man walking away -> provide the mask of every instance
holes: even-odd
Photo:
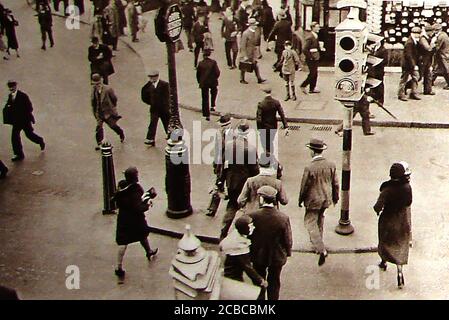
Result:
[[[225,42],[225,52],[228,66],[231,70],[236,68],[236,61],[238,53],[238,45],[237,41],[238,27],[237,21],[235,19],[231,8],[229,6],[225,12],[222,24],[221,31],[222,37]]]
[[[291,253],[292,243],[292,235],[290,223],[288,216],[276,209],[275,206],[277,191],[272,187],[268,186],[264,186],[258,189],[257,193],[260,197],[260,209],[248,214],[252,218],[255,229],[251,237],[252,244],[251,247],[251,254],[254,267],[258,274],[268,281],[267,294],[268,300],[279,300],[279,294],[281,285],[280,278],[282,269]],[[258,300],[265,300],[265,292],[261,292]]]
[[[433,25],[435,33],[433,40],[432,38],[432,43],[435,43],[435,60],[438,71],[441,71],[446,81],[446,85],[444,88],[445,90],[449,90],[449,37],[447,33],[442,30],[442,25],[438,23]],[[433,81],[435,81],[437,75],[435,72],[433,76]]]
[[[432,25],[426,25],[425,28],[425,33],[422,34],[419,41],[419,48],[418,46],[420,61],[420,73],[423,80],[423,95],[436,95],[432,90],[432,67],[434,52],[434,44],[431,40],[433,36],[434,30]]]
[[[261,77],[257,61],[257,41],[256,30],[258,23],[256,19],[250,18],[248,22],[248,27],[243,33],[241,37],[240,44],[240,55],[241,63],[249,65],[253,68],[256,76],[258,80],[258,83],[263,83],[267,81]],[[245,74],[246,70],[242,66],[241,71],[241,78],[240,83],[245,84],[249,84],[245,79]]]
[[[170,115],[170,107],[169,84],[165,81],[159,79],[159,70],[152,70],[148,75],[150,80],[144,86],[141,91],[141,97],[142,101],[150,106],[150,122],[147,133],[145,144],[151,147],[155,147],[155,138],[159,119],[161,119],[166,135],[168,132],[168,127]]]
[[[12,125],[12,132],[11,137],[12,147],[14,155],[11,161],[20,161],[24,159],[24,153],[20,135],[22,130],[23,130],[27,138],[31,141],[40,146],[42,152],[45,148],[45,144],[44,139],[35,133],[34,132],[33,124],[35,123],[35,119],[33,115],[33,109],[32,104],[27,94],[17,89],[17,82],[12,80],[6,82],[10,92],[5,108],[9,111],[6,111],[9,119],[5,119],[5,113],[4,116],[4,123]]]
[[[335,164],[327,160],[323,157],[322,153],[328,146],[321,140],[312,138],[307,146],[311,151],[312,162],[304,169],[298,203],[299,208],[304,203],[306,209],[304,219],[305,227],[309,234],[313,246],[316,252],[320,255],[318,263],[319,266],[323,265],[328,254],[323,241],[324,213],[327,208],[332,204],[337,204],[339,199],[339,187]]]
[[[216,101],[217,96],[218,92],[218,79],[220,75],[220,71],[218,65],[216,61],[210,58],[211,50],[204,50],[203,54],[204,58],[198,65],[196,75],[199,86],[201,90],[202,100],[202,113],[208,122],[210,119],[210,110],[215,111]],[[209,103],[209,92],[210,94],[210,106]]]
[[[283,77],[286,82],[285,87],[286,85],[286,96],[284,100],[285,102],[291,99],[296,102],[295,83],[295,76],[296,72],[299,68],[300,64],[300,60],[298,55],[295,50],[292,49],[292,43],[289,41],[285,41],[285,48],[282,54],[280,62],[281,67],[281,71],[283,75]],[[289,93],[291,89],[291,94]]]
[[[117,123],[121,116],[119,116],[117,109],[117,98],[112,88],[102,84],[102,80],[100,74],[94,74],[92,77],[92,84],[93,86],[91,100],[94,115],[97,121],[96,132],[96,139],[97,145],[96,150],[99,150],[104,138],[103,123],[106,123],[120,138],[120,140],[123,144],[125,137],[123,130],[119,127]]]

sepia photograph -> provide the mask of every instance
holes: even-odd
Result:
[[[169,300],[169,319],[206,318],[240,315],[281,318],[278,300],[444,300],[449,298],[448,256],[449,236],[449,111],[449,0],[0,0],[0,300]],[[203,304],[205,300],[222,303],[214,305]]]

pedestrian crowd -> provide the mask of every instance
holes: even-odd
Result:
[[[250,130],[247,120],[234,127],[229,114],[221,114],[215,145],[214,170],[217,188],[228,200],[220,234],[221,246],[225,255],[225,276],[242,281],[243,272],[247,273],[254,283],[262,288],[259,298],[279,299],[281,271],[292,251],[292,234],[289,218],[280,208],[289,202],[282,181],[283,169],[276,156],[277,152],[275,143],[278,132],[277,116],[281,118],[286,136],[289,132],[285,114],[280,102],[271,96],[272,88],[266,84],[262,89],[266,96],[257,106],[256,120],[263,153],[258,155],[257,149],[248,138]],[[320,25],[313,21],[303,41],[292,29],[292,18],[286,5],[275,16],[266,0],[250,5],[248,0],[237,1],[225,1],[221,32],[229,70],[240,69],[240,84],[248,84],[245,77],[247,72],[255,73],[258,83],[267,82],[261,76],[257,61],[262,57],[262,39],[267,42],[266,51],[271,51],[268,42],[273,41],[276,58],[272,68],[285,80],[286,96],[284,100],[296,100],[295,73],[301,69],[300,55],[304,54],[309,74],[299,87],[304,94],[317,94],[318,62],[325,48],[318,38]],[[91,42],[87,56],[90,63],[91,105],[96,122],[95,134],[96,150],[100,150],[104,137],[104,122],[117,134],[122,143],[125,139],[124,131],[119,125],[118,98],[109,83],[109,77],[115,73],[113,64],[114,52],[118,50],[118,38],[128,33],[134,43],[138,41],[138,31],[144,29],[145,22],[139,15],[139,1],[93,0],[95,18],[92,23]],[[404,286],[403,265],[407,264],[411,230],[410,208],[412,201],[412,191],[409,183],[411,171],[405,161],[391,165],[389,181],[383,183],[374,209],[379,215],[379,242],[380,268],[385,270],[387,261],[397,265],[399,287]],[[312,138],[306,147],[310,149],[311,161],[304,169],[298,199],[298,207],[305,207],[304,223],[314,249],[319,256],[318,265],[323,265],[328,255],[323,239],[325,209],[339,202],[339,185],[335,163],[325,158],[323,153],[327,146],[323,140]],[[159,251],[151,248],[148,239],[150,229],[143,214],[151,207],[154,190],[145,192],[139,183],[137,167],[130,167],[124,173],[125,179],[120,181],[114,198],[119,208],[116,233],[116,241],[119,247],[116,274],[121,282],[124,278],[123,260],[128,244],[140,241],[150,261]],[[210,111],[215,111],[220,70],[217,62],[211,58],[214,47],[209,26],[209,9],[203,0],[197,3],[189,0],[182,0],[181,5],[188,48],[193,54],[196,77],[201,91],[203,116],[210,121]],[[421,70],[425,84],[425,94],[434,94],[428,86],[438,74],[432,72],[432,63],[442,69],[449,88],[449,77],[444,50],[449,50],[449,38],[438,25],[425,27],[426,33],[419,38],[417,29],[412,30],[412,36],[406,44],[399,96],[403,101],[407,88],[411,89],[410,98],[417,99],[417,72]],[[35,122],[31,100],[25,93],[19,90],[17,81],[11,80],[7,83],[10,92],[3,114],[4,123],[12,125],[13,162],[25,159],[20,137],[21,131],[43,151],[46,145],[43,138],[34,133],[33,126]],[[170,85],[160,78],[158,69],[148,72],[149,81],[141,88],[141,101],[149,106],[150,122],[144,144],[155,148],[155,139],[159,118],[168,137],[170,114]],[[0,5],[0,35],[7,34],[7,46],[0,41],[0,49],[5,48],[8,60],[11,48],[18,53],[18,43],[14,28],[18,25],[11,12]],[[42,50],[46,50],[47,35],[52,48],[55,44],[52,31],[51,9],[48,0],[39,0],[35,6],[42,37]],[[356,109],[362,115],[364,135],[372,135],[369,123],[369,102],[383,103],[383,85],[364,96]],[[418,45],[423,47],[426,40],[428,45],[426,51],[435,53],[434,61],[418,57]],[[6,177],[8,168],[0,160],[0,178]],[[375,71],[377,77],[383,80],[384,64]],[[385,52],[382,44],[375,52],[381,57]],[[204,58],[199,61],[200,52]]]

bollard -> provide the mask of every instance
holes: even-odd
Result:
[[[115,201],[111,200],[116,191],[116,186],[114,166],[113,162],[112,145],[106,142],[101,145],[102,166],[103,186],[103,191],[104,205],[103,214],[115,214],[117,207]]]
[[[221,262],[218,252],[214,251],[208,251],[203,248],[200,241],[191,231],[190,225],[187,225],[185,234],[178,244],[178,250],[176,256],[172,261],[169,273],[173,280],[175,300],[256,300],[260,292],[260,288],[253,285],[223,277],[223,270],[220,266]]]

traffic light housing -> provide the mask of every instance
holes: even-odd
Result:
[[[373,55],[383,38],[370,33],[366,24],[362,22],[358,19],[358,8],[366,8],[366,2],[364,5],[355,1],[343,1],[339,7],[351,6],[351,11],[347,18],[338,25],[335,30],[336,32],[335,81],[335,99],[344,102],[356,102],[360,100],[365,93],[365,90],[378,86],[381,81],[368,77],[368,71],[383,61]]]

